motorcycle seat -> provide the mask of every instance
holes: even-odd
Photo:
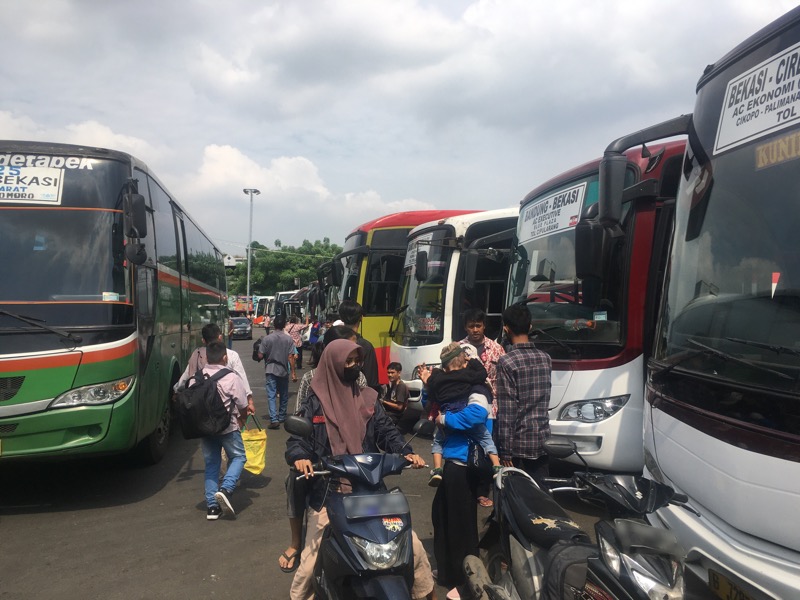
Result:
[[[538,487],[524,476],[511,474],[504,479],[503,494],[503,508],[511,513],[510,515],[526,539],[541,548],[548,549],[558,541],[583,542],[591,542],[590,538],[580,527],[549,494]]]

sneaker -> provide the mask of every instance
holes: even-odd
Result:
[[[230,515],[234,517],[236,516],[235,510],[233,508],[230,498],[231,492],[221,488],[215,495],[215,499],[218,501],[222,511],[222,513]]]
[[[207,520],[217,520],[222,514],[222,508],[218,505],[208,507],[207,514]]]
[[[276,430],[280,428],[280,423],[276,421],[273,421],[275,422],[271,422],[268,426],[268,429],[272,430]]]
[[[442,480],[442,468],[435,468],[431,470],[431,476],[428,483],[429,487],[438,487]]]

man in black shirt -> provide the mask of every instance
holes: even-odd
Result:
[[[362,366],[362,372],[364,373],[368,386],[380,393],[381,387],[379,382],[377,356],[373,344],[359,334],[359,330],[363,314],[363,308],[359,303],[351,300],[344,300],[339,305],[338,309],[340,318],[346,326],[350,328],[356,333],[357,337],[356,342],[364,351],[364,358]]]

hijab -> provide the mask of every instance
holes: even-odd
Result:
[[[367,423],[374,413],[378,392],[368,387],[360,390],[356,382],[349,383],[343,379],[345,362],[352,351],[357,349],[359,361],[363,359],[363,351],[356,343],[346,339],[339,339],[331,342],[325,347],[315,371],[311,384],[311,389],[320,401],[325,417],[326,428],[333,455],[348,454],[357,454],[362,452]]]

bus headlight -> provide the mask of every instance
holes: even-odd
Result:
[[[607,419],[619,411],[626,404],[630,397],[630,393],[625,395],[595,399],[577,401],[568,404],[560,411],[558,420],[571,421],[578,421],[590,423],[595,423]]]
[[[50,408],[61,408],[78,406],[107,404],[117,400],[127,393],[132,386],[134,381],[134,376],[130,376],[126,378],[110,382],[81,387],[72,389],[60,395],[50,404]]]

